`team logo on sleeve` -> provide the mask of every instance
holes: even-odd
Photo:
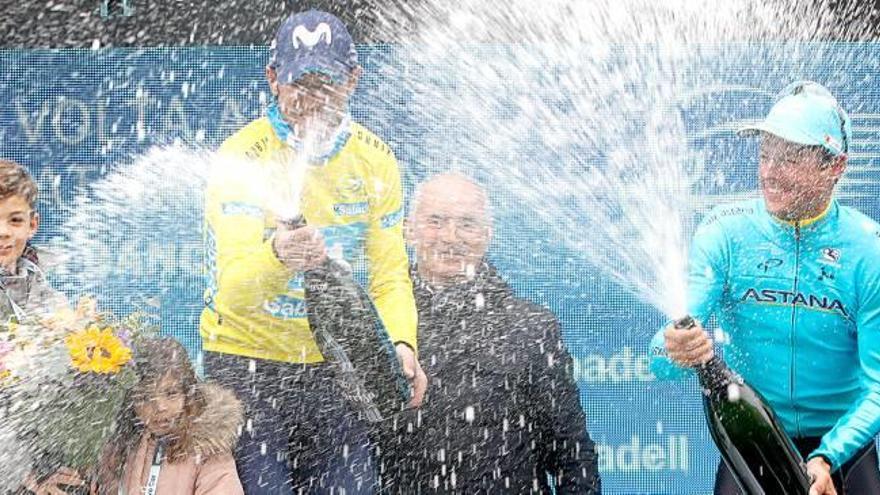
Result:
[[[381,218],[381,228],[386,229],[392,227],[398,224],[402,220],[403,216],[403,208],[401,207],[395,211],[386,215]]]
[[[247,203],[234,201],[232,202],[226,202],[221,204],[222,211],[224,215],[236,216],[241,215],[246,216],[259,217],[263,217],[263,209],[259,206]]]

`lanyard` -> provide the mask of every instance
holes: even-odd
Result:
[[[164,461],[164,442],[159,441],[153,459],[144,493],[146,495],[156,495],[158,484],[159,476],[161,469],[162,462]]]
[[[16,270],[22,274],[11,275],[13,274],[0,275],[0,290],[6,298],[18,322],[21,323],[27,320],[27,312],[15,301],[10,293],[6,283],[6,279],[23,279],[25,287],[24,291],[25,295],[25,304],[30,297],[31,283],[29,277],[29,273],[33,272],[38,274],[42,273],[38,265],[22,257],[19,261],[20,267]]]
[[[27,320],[27,314],[20,305],[18,305],[5,287],[3,287],[2,290],[10,305],[15,317],[16,321],[20,323]]]
[[[27,319],[27,314],[23,308],[15,301],[5,283],[2,279],[6,277],[0,277],[0,289],[7,300],[13,312],[14,316],[19,323],[25,322]],[[25,297],[29,298],[30,287],[25,274]]]

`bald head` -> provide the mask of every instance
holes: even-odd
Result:
[[[489,212],[488,198],[483,188],[471,179],[461,174],[453,173],[436,175],[419,184],[416,189],[411,210],[415,213],[423,198],[427,197],[429,202],[435,202],[441,197],[446,197],[452,202],[481,203],[480,207],[488,218]]]
[[[458,174],[442,174],[431,178],[417,188],[407,226],[407,241],[414,248],[420,277],[435,287],[441,288],[465,280],[476,271],[482,261],[491,238],[492,229],[488,198],[483,188],[465,176]]]

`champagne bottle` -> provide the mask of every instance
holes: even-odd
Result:
[[[811,483],[802,458],[782,428],[773,411],[762,396],[729,368],[720,357],[715,356],[709,362],[695,367],[703,393],[703,404],[708,427],[725,463],[730,470],[743,492],[748,495],[807,495]],[[692,328],[696,323],[689,315],[673,323],[678,330]]]
[[[410,397],[410,386],[404,376],[393,345],[377,311],[366,291],[354,280],[350,266],[342,259],[328,258],[322,265],[304,272],[304,287],[308,321],[319,348],[325,359],[333,365],[337,383],[346,399],[371,422],[381,421],[401,411]],[[306,225],[302,217],[284,222],[289,229]]]

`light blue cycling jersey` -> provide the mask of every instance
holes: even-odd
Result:
[[[722,352],[727,363],[769,401],[790,437],[823,437],[820,447],[809,456],[824,455],[836,470],[876,436],[880,427],[880,226],[864,214],[833,201],[819,218],[794,224],[777,219],[766,210],[762,198],[715,208],[702,222],[695,235],[690,255],[688,286],[690,314],[705,324],[713,314],[719,327],[730,337]],[[662,330],[651,340],[652,371],[661,379],[682,377],[687,371],[666,358]]]

